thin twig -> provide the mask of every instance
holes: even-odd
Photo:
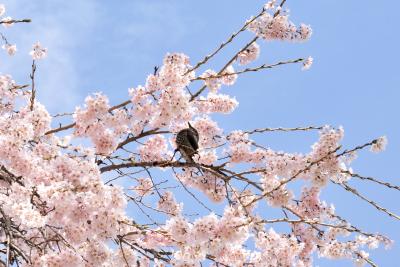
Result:
[[[357,196],[363,200],[367,202],[380,211],[381,211],[385,213],[391,217],[396,218],[396,219],[400,220],[400,216],[399,216],[394,213],[383,207],[382,207],[373,201],[360,194],[356,189],[350,186],[346,183],[340,183],[332,180],[330,181],[340,186],[346,190],[347,191],[352,193]]]
[[[359,252],[355,252],[357,255],[359,257],[366,261],[367,263],[373,267],[379,267],[378,265],[374,263],[371,259],[367,257],[363,257]]]
[[[249,24],[250,24],[265,13],[265,9],[263,8],[261,12],[257,15],[251,19],[246,22],[242,27],[241,29],[234,33],[213,52],[210,54],[206,56],[192,68],[187,71],[184,75],[185,75],[195,70],[204,64],[210,59],[214,56],[228,44],[232,42],[237,35],[238,35],[246,29]]]
[[[258,40],[258,36],[256,36],[249,42],[239,51],[222,67],[218,73],[218,75],[222,74],[228,66],[229,66],[236,60],[240,53],[241,53],[244,51],[255,42]],[[205,90],[207,86],[205,85],[204,85],[191,97],[190,101],[192,101],[198,96]],[[273,18],[277,17],[280,13],[284,4],[285,4],[286,0],[283,0],[280,4],[273,16]],[[269,28],[272,24],[272,21],[268,26]]]
[[[22,23],[30,23],[31,21],[31,19],[22,19],[20,20],[2,20],[1,19],[0,24],[7,24]]]
[[[280,131],[285,132],[300,131],[319,130],[323,129],[323,126],[315,127],[317,126],[307,126],[309,127],[304,127],[286,128],[281,127],[273,128],[263,128],[255,129],[251,131],[246,131],[243,133],[251,134],[256,133],[271,132]]]
[[[186,186],[179,178],[177,174],[174,169],[172,169],[174,173],[176,178],[180,183],[186,192],[190,194],[197,202],[210,212],[214,212],[208,207],[192,193]]]
[[[287,179],[283,180],[280,181],[279,185],[268,191],[264,193],[259,197],[255,199],[248,204],[249,205],[260,200],[261,199],[267,196],[269,196],[274,192],[280,188],[284,185],[290,182],[299,176],[300,174],[305,172],[311,169],[311,167],[326,159],[326,158],[335,153],[342,147],[340,146],[337,147],[337,148],[329,152],[324,156],[317,160],[310,163],[304,168],[295,173],[293,176]]]
[[[278,62],[273,64],[264,64],[260,66],[252,68],[247,68],[236,72],[228,73],[223,73],[212,76],[203,77],[199,76],[191,80],[193,81],[198,80],[202,80],[215,79],[233,75],[237,75],[249,72],[255,72],[266,69],[271,69],[277,66],[298,63],[304,61],[304,59],[302,58],[298,58],[298,59],[283,61]]]
[[[353,177],[358,178],[362,180],[366,180],[382,185],[392,189],[395,189],[400,191],[400,186],[394,185],[393,185],[388,182],[381,181],[375,178],[371,177],[362,176],[359,174],[351,172],[347,170],[342,170],[341,172],[349,175]]]
[[[30,101],[30,110],[32,111],[34,107],[34,103],[36,95],[35,81],[35,77],[36,67],[35,60],[33,60],[32,65],[32,71],[30,75],[31,80],[32,90]]]

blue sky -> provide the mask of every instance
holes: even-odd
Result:
[[[382,135],[387,135],[389,142],[386,152],[379,154],[361,152],[352,167],[358,173],[384,179],[395,184],[400,184],[398,170],[400,163],[399,91],[400,77],[398,64],[400,60],[397,12],[400,7],[398,0],[385,2],[332,0],[318,1],[286,1],[291,12],[291,19],[296,23],[304,22],[312,26],[314,32],[310,42],[299,44],[277,42],[261,43],[261,56],[255,65],[312,55],[315,63],[308,72],[301,71],[299,65],[285,66],[263,72],[244,74],[233,87],[223,88],[224,92],[235,96],[241,105],[232,115],[215,117],[226,130],[262,127],[288,127],[329,124],[335,126],[344,125],[345,133],[344,146],[353,147]],[[12,74],[19,83],[28,83],[31,60],[28,55],[31,44],[39,40],[49,49],[48,58],[39,63],[37,74],[38,96],[40,101],[48,106],[51,113],[70,111],[82,103],[85,96],[93,92],[102,91],[110,97],[112,103],[119,103],[127,98],[127,88],[143,84],[147,75],[152,72],[155,65],[160,65],[166,52],[183,52],[190,56],[193,64],[212,51],[234,31],[239,28],[248,17],[258,13],[265,1],[209,1],[170,1],[164,0],[142,1],[133,0],[101,1],[8,0],[2,2],[6,5],[7,15],[17,18],[30,18],[34,21],[29,24],[21,24],[2,30],[11,43],[17,43],[19,51],[15,57],[10,58],[4,53],[0,55],[0,72]],[[390,251],[380,250],[371,253],[371,258],[381,266],[394,266],[400,251],[400,239],[399,222],[392,219],[344,191],[332,185],[323,192],[323,198],[336,204],[337,212],[355,224],[371,232],[379,231],[390,236],[397,242]],[[283,133],[263,136],[262,142],[268,146],[280,150],[307,152],[310,146],[317,138],[316,133]],[[370,184],[352,181],[360,191],[396,213],[400,213],[398,193]],[[252,37],[252,33],[244,33],[218,57],[211,61],[209,67],[218,68],[224,64],[225,60]],[[349,261],[329,262],[316,260],[320,266],[350,266]]]

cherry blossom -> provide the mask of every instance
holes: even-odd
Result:
[[[272,40],[295,41],[304,41],[310,38],[312,31],[310,27],[302,23],[298,28],[289,20],[288,14],[279,14],[276,16],[271,15],[271,14],[266,12],[261,16],[249,24],[248,29],[253,32],[258,36],[265,40]]]
[[[240,53],[238,55],[238,60],[240,65],[244,65],[248,64],[253,61],[257,59],[259,55],[260,51],[260,46],[255,42],[250,45],[250,46]]]
[[[34,80],[35,61],[32,70],[30,85],[20,85],[8,74],[0,74],[0,213],[2,224],[0,228],[1,254],[0,263],[6,266],[201,266],[208,263],[212,266],[313,266],[315,257],[331,259],[347,259],[357,265],[373,264],[373,250],[381,246],[390,247],[392,240],[378,233],[369,233],[336,214],[335,206],[321,198],[327,186],[339,186],[390,217],[400,219],[397,215],[364,196],[351,186],[353,179],[365,180],[392,189],[399,189],[395,185],[355,173],[351,165],[360,150],[368,147],[374,152],[383,151],[388,143],[385,136],[351,148],[343,148],[344,131],[342,127],[257,128],[253,130],[224,129],[219,117],[227,118],[240,104],[224,86],[234,86],[241,73],[250,71],[241,67],[258,59],[261,48],[254,40],[306,41],[311,35],[311,28],[303,23],[296,27],[289,19],[288,11],[283,10],[284,2],[268,1],[259,15],[246,22],[243,28],[196,65],[183,53],[167,53],[159,67],[143,79],[143,83],[127,90],[125,102],[114,104],[101,92],[90,95],[70,115],[69,123],[60,124],[59,115],[51,115],[36,95]],[[319,134],[309,149],[301,153],[276,150],[262,138],[267,132],[286,131],[315,132]],[[257,35],[218,71],[211,70],[207,61],[237,37],[245,28]],[[189,122],[199,133],[193,162],[186,162],[176,149],[175,134],[188,126]],[[44,59],[48,51],[37,42],[30,54],[34,60]],[[289,61],[303,64],[303,69],[308,69],[313,62],[310,58]],[[9,45],[5,38],[4,48],[10,56],[16,52],[16,45]],[[274,218],[270,212],[274,208],[284,211],[282,217]],[[250,69],[256,71],[287,63],[281,63]],[[2,18],[3,26],[11,26],[11,17]],[[0,17],[5,13],[5,6],[0,4]],[[13,20],[14,25],[29,20]],[[285,227],[276,227],[276,223],[284,223]]]
[[[43,48],[40,43],[41,42],[38,42],[33,45],[32,50],[30,53],[30,54],[34,60],[38,60],[42,59],[47,56],[47,48]]]
[[[8,54],[8,55],[12,56],[15,55],[15,54],[17,50],[17,48],[15,44],[14,45],[8,44],[6,44],[1,47],[6,50]]]
[[[384,151],[387,145],[388,141],[386,136],[383,136],[374,141],[371,147],[371,151],[377,153]]]
[[[218,76],[218,73],[214,71],[209,69],[210,70],[206,70],[201,76],[203,78],[205,78],[205,85],[209,88],[211,92],[216,93],[219,88],[221,87],[222,83],[221,78],[212,78]]]
[[[313,58],[312,57],[308,57],[303,63],[303,65],[302,70],[306,70],[310,69],[313,62]]]

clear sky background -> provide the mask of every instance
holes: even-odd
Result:
[[[286,6],[291,10],[291,18],[296,24],[303,22],[312,26],[314,32],[310,41],[306,43],[259,42],[262,48],[260,58],[254,65],[312,55],[315,63],[309,71],[303,72],[300,65],[285,66],[263,72],[244,74],[233,87],[225,87],[222,91],[235,96],[241,105],[232,115],[215,117],[225,130],[265,127],[290,127],[329,124],[335,126],[343,125],[345,132],[344,146],[350,148],[367,142],[382,135],[388,135],[389,145],[384,153],[376,154],[361,152],[352,167],[356,172],[399,184],[400,149],[399,104],[400,96],[399,49],[400,45],[398,13],[400,2],[391,0],[386,2],[333,0],[315,1],[298,1],[288,0]],[[257,0],[181,1],[154,0],[150,1],[127,0],[113,1],[75,0],[65,1],[43,0],[4,0],[8,15],[14,18],[30,18],[34,21],[29,24],[21,24],[2,30],[11,43],[17,43],[19,52],[11,59],[3,51],[0,55],[0,72],[10,74],[21,84],[29,82],[31,59],[28,55],[31,45],[38,40],[49,49],[48,59],[39,62],[37,73],[38,98],[52,113],[73,111],[76,105],[80,105],[88,94],[98,91],[106,93],[115,104],[127,99],[127,88],[143,84],[155,65],[160,65],[166,52],[183,52],[190,56],[193,64],[212,51],[234,31],[240,28],[247,18],[258,13],[265,2]],[[400,252],[400,223],[377,210],[334,185],[330,185],[323,193],[322,198],[335,204],[338,213],[366,231],[387,234],[397,241],[391,250],[379,249],[371,253],[371,258],[381,266],[398,267],[398,256]],[[264,136],[262,142],[274,149],[296,152],[308,152],[310,146],[318,137],[316,133],[281,133]],[[399,192],[354,180],[350,183],[357,187],[359,191],[396,213],[400,213]],[[218,57],[212,60],[209,67],[219,69],[228,57],[243,46],[252,37],[252,33],[245,33]],[[352,266],[349,261],[330,262],[316,259],[316,266]]]

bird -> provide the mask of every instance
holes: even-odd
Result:
[[[177,151],[179,151],[184,159],[185,159],[187,163],[194,163],[193,159],[193,155],[197,152],[198,147],[199,135],[198,131],[188,122],[188,124],[189,128],[186,128],[181,130],[177,133],[175,142],[176,142],[177,147]]]

